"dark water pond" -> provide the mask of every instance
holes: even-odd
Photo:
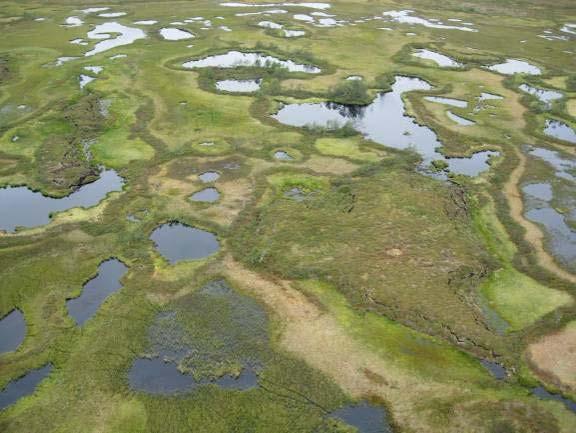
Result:
[[[99,265],[98,274],[84,285],[80,297],[69,299],[66,303],[68,312],[80,327],[82,325],[96,313],[99,308],[110,295],[119,290],[122,286],[119,281],[128,269],[121,261],[114,258],[104,261]]]
[[[364,106],[339,104],[330,102],[293,104],[284,105],[273,117],[281,123],[297,127],[314,126],[333,128],[349,125],[374,142],[399,149],[413,149],[424,159],[424,167],[428,167],[433,160],[445,160],[454,173],[475,176],[489,168],[487,163],[488,159],[495,152],[485,151],[476,153],[469,164],[462,164],[458,158],[447,159],[437,151],[442,145],[433,130],[416,122],[414,118],[405,115],[405,106],[401,96],[407,92],[417,90],[430,90],[431,86],[421,79],[401,76],[397,76],[390,92],[380,93],[371,104]],[[465,172],[459,171],[464,166]]]
[[[359,433],[392,433],[393,431],[389,423],[385,409],[381,407],[364,402],[359,404],[347,406],[337,410],[331,413],[330,416],[338,419],[356,428]]]
[[[210,183],[215,181],[219,179],[221,175],[217,172],[213,171],[208,171],[199,175],[198,178],[204,183]]]
[[[0,393],[0,410],[1,410],[13,404],[21,398],[28,395],[32,394],[43,379],[49,374],[52,369],[52,364],[46,364],[46,365],[38,369],[30,371],[23,376],[9,383]]]
[[[185,62],[182,66],[187,69],[204,68],[210,67],[215,68],[257,67],[265,67],[267,68],[277,66],[284,68],[291,72],[301,72],[314,74],[321,73],[320,69],[314,66],[305,64],[299,64],[291,60],[283,60],[276,57],[259,53],[248,53],[237,51],[230,51],[224,54],[208,56],[202,59]]]
[[[49,223],[51,213],[70,209],[76,207],[90,207],[99,203],[109,192],[121,191],[124,181],[114,170],[104,170],[96,181],[89,184],[84,185],[68,196],[61,198],[54,198],[45,196],[26,187],[14,187],[0,188],[0,226],[0,230],[12,232],[18,227],[35,227]]]
[[[483,359],[480,362],[490,373],[492,376],[498,380],[502,380],[506,378],[507,376],[507,372],[505,368],[500,364],[495,362]]]
[[[158,250],[171,264],[184,260],[191,260],[204,258],[218,251],[220,246],[217,237],[212,233],[176,222],[172,222],[161,225],[152,232],[150,239],[155,243]]]
[[[26,333],[26,324],[22,313],[19,309],[14,309],[6,315],[0,320],[0,354],[17,350],[17,349],[24,340]]]
[[[215,188],[209,187],[195,193],[189,198],[195,202],[204,202],[209,203],[217,201],[219,199],[220,195],[219,191]]]
[[[541,399],[548,400],[553,400],[561,402],[572,412],[576,413],[576,403],[572,400],[566,398],[558,394],[554,394],[549,392],[543,387],[537,387],[532,389],[532,394]]]
[[[546,120],[545,125],[544,133],[549,136],[565,141],[576,144],[576,131],[564,122],[548,119],[550,120]]]
[[[203,379],[197,381],[192,375],[183,373],[178,370],[176,363],[158,358],[139,358],[134,361],[129,373],[129,384],[132,389],[152,394],[176,394],[189,392],[199,387],[212,384],[226,389],[247,390],[256,387],[258,378],[257,373],[250,367],[243,369],[238,377],[226,375],[214,380]]]

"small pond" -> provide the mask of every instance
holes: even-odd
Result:
[[[467,102],[468,101],[451,98],[444,97],[428,96],[424,98],[424,99],[430,102],[441,103],[439,104],[447,105],[460,108],[466,108],[468,104]]]
[[[220,173],[213,171],[206,171],[208,172],[204,172],[199,175],[198,176],[199,180],[203,182],[204,183],[209,183],[214,182],[220,178]]]
[[[563,97],[563,94],[557,91],[542,89],[531,86],[527,84],[523,84],[519,86],[519,89],[535,97],[546,104],[547,107],[550,107],[552,101],[560,99]]]
[[[193,194],[190,199],[195,202],[202,202],[211,203],[216,201],[221,197],[219,192],[216,188],[210,187],[199,191]]]
[[[274,158],[278,160],[289,161],[294,160],[292,159],[295,159],[286,152],[281,150],[274,152]]]
[[[541,75],[541,69],[525,61],[513,59],[508,59],[504,62],[499,64],[492,65],[487,67],[487,69],[506,75],[520,74],[535,75]]]
[[[576,144],[576,131],[565,123],[560,121],[548,119],[545,123],[544,133],[549,136],[553,137],[557,139]]]
[[[176,222],[170,222],[157,227],[149,237],[155,244],[160,254],[172,264],[176,263],[183,260],[193,260],[207,257],[219,250],[220,246],[218,239],[213,233],[192,227]]]
[[[461,63],[457,62],[448,56],[430,50],[424,49],[420,49],[415,52],[411,55],[426,60],[430,60],[434,62],[441,67],[445,67],[460,68],[463,66]]]
[[[174,41],[190,39],[196,37],[192,33],[176,28],[161,28],[159,32],[161,36],[165,40]]]
[[[470,126],[475,125],[475,122],[466,118],[460,116],[456,114],[451,111],[447,111],[447,116],[453,121],[461,126]]]
[[[483,359],[479,361],[485,367],[492,376],[498,380],[502,380],[506,379],[507,375],[507,370],[499,363]]]
[[[393,431],[389,423],[386,411],[383,407],[363,402],[358,404],[346,406],[330,413],[330,417],[336,418],[353,427],[360,433],[392,433]]]
[[[47,364],[39,369],[31,370],[23,376],[9,383],[4,389],[0,391],[0,410],[1,410],[15,403],[21,398],[33,393],[44,378],[46,378],[52,369],[52,364]]]
[[[216,82],[216,89],[221,91],[243,93],[249,93],[258,91],[260,89],[261,81],[260,79],[246,80],[235,80],[231,79],[229,80],[224,80]]]
[[[18,227],[35,227],[49,223],[51,213],[67,210],[76,207],[90,207],[95,205],[105,198],[108,193],[115,191],[121,191],[124,183],[123,179],[113,170],[104,170],[96,181],[82,186],[74,192],[64,198],[54,198],[45,196],[26,187],[12,187],[0,188],[0,226],[0,230],[12,232]]]
[[[96,313],[99,308],[109,296],[119,290],[122,286],[119,280],[121,279],[128,269],[122,262],[117,259],[113,258],[100,263],[97,275],[86,283],[83,287],[81,295],[75,298],[68,299],[66,303],[68,312],[74,319],[79,326],[81,326]]]
[[[182,66],[187,69],[204,68],[225,68],[248,67],[268,67],[279,66],[286,69],[291,72],[301,72],[314,74],[321,73],[320,69],[314,66],[305,64],[300,64],[296,63],[291,60],[283,60],[276,57],[259,53],[249,53],[237,51],[230,51],[224,54],[214,55],[197,60],[185,62]]]
[[[102,40],[96,43],[92,50],[85,53],[85,56],[92,56],[119,46],[129,45],[133,43],[137,40],[146,38],[146,33],[142,30],[138,28],[129,27],[116,22],[109,22],[96,25],[93,30],[92,30],[87,33],[87,37],[90,39]]]
[[[576,402],[560,395],[551,393],[542,387],[536,387],[532,389],[532,394],[537,397],[544,400],[553,400],[558,401],[564,404],[566,408],[575,413],[576,413]]]
[[[22,313],[19,309],[15,309],[0,319],[0,354],[17,350],[18,348],[24,340],[26,333],[26,324]]]

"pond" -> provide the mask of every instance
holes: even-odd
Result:
[[[389,423],[387,414],[384,408],[380,406],[370,404],[366,402],[347,406],[330,413],[329,416],[338,419],[355,428],[360,433],[392,433],[393,431]]]
[[[545,123],[544,133],[549,136],[557,139],[576,144],[576,131],[565,123],[557,120],[548,119]]]
[[[502,63],[489,66],[486,68],[495,72],[506,75],[520,74],[535,75],[541,75],[541,69],[525,61],[513,59],[508,59]]]
[[[331,102],[291,104],[284,105],[272,117],[284,124],[299,127],[321,127],[333,129],[349,125],[369,139],[380,144],[399,149],[411,149],[418,153],[423,159],[423,166],[425,170],[433,160],[443,160],[447,162],[451,171],[457,174],[463,174],[474,176],[488,169],[488,158],[495,153],[488,151],[476,152],[472,158],[445,158],[437,149],[443,147],[433,130],[417,123],[415,119],[405,114],[405,106],[401,95],[407,92],[417,90],[430,90],[431,86],[421,79],[401,76],[396,76],[390,92],[378,94],[371,104],[364,106],[339,104]],[[466,168],[463,173],[458,170],[462,167]],[[470,159],[468,163],[464,163],[463,159]]]
[[[183,67],[188,69],[203,68],[225,68],[248,67],[270,67],[279,66],[286,69],[291,72],[299,72],[315,74],[320,73],[320,69],[314,66],[305,64],[300,64],[296,63],[291,60],[282,60],[276,57],[259,53],[234,51],[230,51],[223,54],[208,56],[198,60],[194,60],[183,63]]]
[[[475,122],[466,118],[460,116],[456,114],[449,110],[448,110],[446,114],[452,120],[461,126],[470,126],[475,125]]]
[[[292,159],[295,159],[286,152],[281,150],[274,152],[274,158],[278,160],[289,161],[294,160]]]
[[[430,50],[424,49],[420,49],[415,52],[411,55],[426,60],[430,60],[434,62],[441,67],[445,67],[460,68],[463,66],[462,64],[445,55]]]
[[[430,102],[441,103],[439,104],[447,105],[460,108],[466,108],[468,104],[467,101],[452,98],[440,97],[432,96],[428,96],[424,98],[424,99]]]
[[[86,283],[84,285],[81,295],[75,298],[68,299],[66,303],[68,312],[74,319],[79,326],[81,326],[96,313],[99,308],[109,296],[119,290],[122,286],[120,280],[128,269],[122,262],[117,259],[113,258],[102,262],[99,266],[97,275]]]
[[[192,33],[176,28],[161,28],[159,32],[161,36],[164,40],[175,41],[189,39],[196,37]]]
[[[544,102],[549,109],[552,101],[560,99],[564,96],[562,93],[556,91],[537,88],[526,84],[519,85],[519,89],[533,96],[534,96],[542,102]]]
[[[479,30],[466,26],[447,25],[442,23],[442,21],[436,19],[432,20],[433,19],[428,20],[424,18],[413,16],[413,10],[402,10],[398,11],[388,11],[381,14],[393,21],[404,24],[417,25],[421,25],[430,28],[454,30],[457,30],[469,32],[476,32]],[[472,23],[468,23],[469,26]]]
[[[193,194],[190,199],[195,202],[204,202],[209,203],[217,201],[221,197],[219,192],[216,188],[210,187],[199,191]]]
[[[169,222],[158,227],[151,233],[150,238],[155,244],[160,254],[172,264],[176,263],[183,260],[193,260],[207,257],[218,251],[220,247],[217,237],[212,233],[176,222]]]
[[[8,352],[16,351],[23,341],[26,335],[26,325],[23,313],[18,309],[14,309],[0,319],[0,354]]]
[[[246,80],[235,80],[231,79],[229,80],[224,80],[216,82],[216,89],[222,91],[230,92],[247,93],[255,92],[260,89],[261,81],[260,79]]]
[[[95,205],[105,198],[108,193],[122,190],[124,180],[113,170],[104,170],[96,181],[82,186],[74,192],[64,198],[54,198],[45,196],[26,187],[10,187],[0,188],[0,226],[0,230],[14,232],[17,227],[34,227],[50,223],[50,217],[52,213],[66,210],[76,207],[90,207]]]
[[[90,39],[102,40],[96,43],[92,50],[85,53],[85,56],[92,56],[100,53],[120,46],[129,45],[133,43],[137,40],[146,38],[146,33],[142,30],[138,28],[129,27],[116,22],[109,22],[96,25],[93,30],[89,31],[86,36]]]
[[[52,364],[47,364],[39,369],[31,370],[23,376],[10,382],[4,389],[0,391],[0,410],[1,410],[17,402],[21,398],[31,394],[35,391],[37,387],[42,381],[52,371]]]
[[[213,171],[206,171],[208,172],[204,172],[199,175],[198,176],[199,180],[203,182],[204,183],[209,183],[214,182],[220,178],[220,173]]]
[[[496,362],[487,360],[485,359],[480,360],[481,363],[495,379],[500,380],[506,379],[507,375],[508,377],[507,371],[502,365]]]
[[[576,413],[576,402],[560,395],[551,393],[542,387],[536,387],[532,389],[532,394],[541,399],[546,400],[553,400],[558,401],[564,404],[566,408],[575,413]]]

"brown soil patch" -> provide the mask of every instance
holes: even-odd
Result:
[[[535,372],[545,380],[554,384],[565,390],[572,392],[576,392],[576,322],[572,322],[566,328],[559,332],[542,338],[529,346],[527,352],[527,356],[528,360]]]

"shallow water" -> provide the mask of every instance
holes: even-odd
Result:
[[[467,101],[452,98],[442,97],[430,96],[423,98],[428,101],[442,104],[460,108],[466,108],[468,104]]]
[[[26,335],[26,324],[22,313],[19,309],[14,309],[2,318],[0,320],[0,354],[13,351],[16,351],[23,341]]]
[[[192,260],[204,258],[218,251],[220,246],[218,239],[214,234],[209,232],[179,223],[172,222],[163,224],[154,230],[149,238],[155,243],[158,250],[163,257],[173,264],[183,260]]]
[[[535,75],[541,75],[541,69],[525,61],[518,60],[514,59],[507,59],[504,63],[492,65],[487,67],[487,69],[506,75],[520,74]]]
[[[482,92],[478,98],[478,100],[482,101],[489,100],[500,100],[504,99],[502,96],[494,94],[483,92]]]
[[[477,153],[471,158],[457,158],[447,159],[435,149],[443,147],[435,133],[430,128],[417,124],[414,118],[405,115],[405,107],[402,98],[403,93],[415,90],[430,90],[431,86],[421,79],[401,76],[397,76],[390,92],[380,93],[368,106],[346,105],[328,102],[316,103],[289,104],[284,106],[272,117],[284,124],[301,127],[306,126],[318,126],[332,128],[341,127],[348,124],[374,142],[399,149],[414,149],[423,159],[423,167],[428,167],[433,160],[445,160],[454,173],[474,176],[488,169],[487,160],[494,152],[486,151]],[[470,159],[469,163],[463,160]]]
[[[92,56],[97,54],[120,46],[129,45],[133,43],[137,40],[146,38],[146,33],[142,30],[138,28],[130,27],[121,24],[117,22],[109,22],[96,25],[95,28],[87,33],[87,38],[101,40],[100,42],[96,43],[92,50],[85,53],[85,56]]]
[[[207,171],[198,175],[199,180],[203,182],[204,183],[210,183],[215,181],[220,178],[220,174],[218,172],[212,171]]]
[[[411,55],[419,58],[427,60],[432,60],[437,64],[442,67],[448,67],[459,68],[463,66],[462,64],[445,55],[430,50],[424,49],[420,49]]]
[[[522,191],[527,194],[539,200],[545,201],[549,201],[553,199],[553,193],[552,186],[547,183],[535,183],[531,184],[528,184],[522,187]]]
[[[347,406],[337,410],[329,414],[330,417],[336,418],[356,428],[359,433],[392,433],[392,429],[387,418],[387,414],[384,408],[364,402],[359,404]]]
[[[547,107],[551,107],[551,102],[555,100],[560,99],[564,96],[562,93],[556,91],[537,88],[526,84],[519,85],[519,89],[534,96],[541,101],[545,103]]]
[[[217,201],[219,199],[220,195],[219,191],[215,188],[209,187],[195,193],[190,197],[191,200],[197,202],[205,202],[209,203]]]
[[[253,388],[257,385],[258,377],[256,372],[251,368],[244,368],[238,377],[234,377],[230,375],[226,375],[214,380],[196,380],[192,375],[183,373],[178,370],[176,363],[159,358],[138,358],[133,363],[128,375],[129,384],[131,389],[148,393],[165,395],[170,394],[178,394],[190,392],[201,386],[214,385],[227,389],[246,390]]]
[[[569,126],[565,123],[560,121],[547,119],[545,123],[544,133],[549,136],[565,141],[576,144],[576,131]]]
[[[457,123],[461,126],[471,126],[475,125],[475,122],[466,118],[460,116],[456,114],[451,111],[447,111],[447,116],[452,120]]]
[[[97,78],[93,77],[87,75],[81,74],[79,77],[79,83],[80,89],[82,89],[88,84],[96,79]]]
[[[403,10],[399,11],[389,11],[382,13],[383,16],[390,17],[391,20],[402,24],[421,25],[430,28],[444,29],[453,30],[457,30],[469,32],[477,32],[478,30],[468,27],[463,26],[447,25],[443,24],[440,20],[432,19],[429,20],[415,16],[412,16],[413,11],[409,10]]]
[[[564,158],[559,152],[554,151],[543,148],[534,148],[529,151],[530,155],[541,159],[545,161],[556,170],[556,176],[568,180],[576,182],[576,174],[574,174],[576,170],[576,159],[569,159],[568,157]]]
[[[98,274],[84,285],[80,296],[76,298],[68,299],[66,303],[69,315],[73,317],[77,324],[81,326],[97,312],[99,308],[109,296],[119,290],[122,286],[120,280],[128,269],[122,262],[114,258],[105,261],[100,264],[98,270]]]
[[[210,67],[215,68],[257,67],[271,67],[277,65],[287,69],[291,72],[300,72],[316,74],[321,72],[320,68],[310,65],[296,63],[290,60],[282,60],[275,57],[258,53],[246,53],[238,51],[230,51],[224,54],[209,56],[202,59],[185,62],[182,66],[189,69]]]
[[[501,380],[506,379],[507,375],[507,371],[501,364],[483,359],[479,361],[481,362],[481,364],[487,369],[492,376],[498,380]]]
[[[554,255],[566,264],[573,264],[576,260],[576,232],[571,229],[566,222],[563,215],[551,207],[546,207],[542,208],[537,208],[529,210],[525,213],[526,218],[532,221],[543,225],[550,238],[548,244]]]
[[[52,369],[52,364],[47,364],[39,369],[31,370],[23,376],[9,383],[0,393],[0,410],[1,410],[17,402],[21,398],[26,396],[32,394],[43,379],[48,376],[48,375]]]
[[[545,388],[541,387],[536,387],[532,389],[532,394],[541,399],[546,400],[553,400],[561,402],[572,412],[576,413],[576,402],[567,398],[562,397],[561,395],[548,392]]]
[[[189,39],[196,37],[192,33],[176,28],[161,28],[159,32],[162,38],[171,41],[175,41]]]
[[[260,89],[261,80],[257,79],[251,80],[234,80],[224,80],[216,82],[216,88],[221,91],[233,92],[244,93],[254,92]]]
[[[68,196],[61,198],[53,198],[44,196],[25,187],[12,187],[0,188],[0,210],[0,230],[13,232],[17,226],[25,227],[34,227],[50,223],[50,213],[67,210],[76,207],[90,207],[99,203],[109,192],[121,191],[124,181],[114,170],[106,170],[101,172],[100,177],[92,183],[84,185]]]

